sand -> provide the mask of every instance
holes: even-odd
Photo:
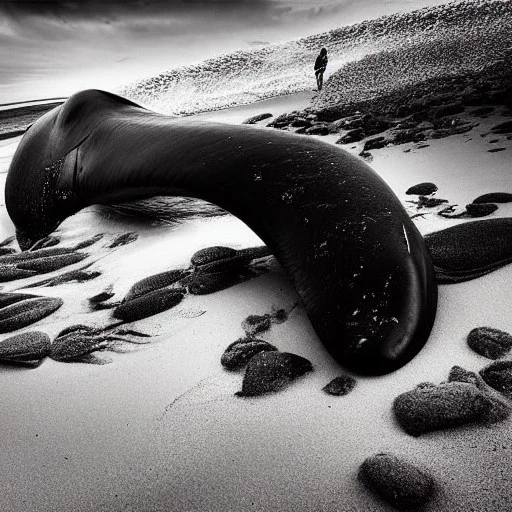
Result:
[[[365,458],[378,452],[391,452],[429,470],[438,485],[434,498],[425,511],[506,510],[512,506],[511,485],[512,441],[511,420],[491,426],[472,426],[411,438],[397,426],[391,412],[393,398],[423,381],[446,381],[450,368],[456,364],[471,370],[479,370],[489,362],[469,349],[464,338],[472,328],[484,325],[510,331],[510,266],[468,283],[441,286],[437,320],[427,345],[413,361],[393,374],[376,378],[359,378],[355,389],[343,398],[326,395],[321,389],[341,371],[324,350],[301,307],[294,308],[287,321],[258,336],[281,349],[310,359],[315,369],[279,393],[257,398],[236,398],[244,374],[224,371],[219,360],[225,348],[244,334],[240,323],[249,315],[270,313],[272,306],[291,308],[298,296],[276,263],[268,274],[215,294],[188,298],[175,309],[131,324],[132,328],[154,335],[150,344],[124,354],[107,354],[113,362],[105,365],[69,364],[47,360],[38,368],[31,370],[1,366],[0,385],[3,410],[0,432],[4,448],[0,462],[3,479],[0,509],[12,511],[98,510],[177,511],[237,511],[260,510],[301,511],[370,511],[393,510],[365,490],[356,477],[358,468]],[[187,221],[175,226],[150,226],[148,222],[111,215],[104,208],[90,207],[64,222],[58,230],[65,246],[103,231],[108,235],[91,249],[91,260],[99,259],[90,269],[104,272],[97,280],[32,290],[43,295],[63,297],[65,304],[60,310],[25,331],[39,329],[54,338],[62,328],[79,323],[101,326],[111,322],[111,311],[89,312],[86,300],[111,285],[120,299],[135,281],[160,271],[187,266],[194,251],[210,245],[228,245],[238,249],[260,244],[258,238],[238,220],[231,217]],[[425,180],[438,184],[438,195],[462,206],[485,192],[509,191],[512,141],[497,135],[505,151],[489,154],[489,137],[479,136],[504,117],[486,118],[470,133],[427,142],[430,146],[420,149],[414,143],[372,151],[372,167],[383,176],[403,201],[407,187]],[[269,111],[275,115],[307,106],[311,95],[307,93],[260,102],[255,105],[201,115],[218,121],[239,122],[255,114]],[[6,170],[19,138],[0,141],[0,184],[3,191]],[[428,215],[415,221],[423,234],[462,222]],[[135,230],[140,238],[132,244],[112,250],[106,248],[116,234]],[[0,238],[14,234],[2,201],[0,213]],[[495,216],[512,216],[512,205],[501,205]],[[6,292],[19,287],[19,281],[3,285]],[[361,145],[346,149],[357,154]],[[322,138],[333,143],[336,135]],[[22,281],[27,284],[42,277]]]

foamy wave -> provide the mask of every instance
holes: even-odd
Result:
[[[251,51],[241,51],[208,60],[199,65],[177,68],[126,86],[119,91],[123,95],[163,113],[184,114],[215,110],[253,102],[275,96],[312,89],[315,85],[313,64],[320,47],[325,46],[329,52],[328,73],[347,68],[375,54],[390,52],[390,64],[394,53],[400,52],[407,48],[413,49],[411,55],[419,65],[415,67],[413,79],[437,69],[441,60],[445,69],[462,62],[472,66],[482,65],[486,54],[492,53],[494,36],[499,32],[502,39],[510,36],[510,24],[512,20],[512,3],[508,0],[466,0],[407,13],[388,16],[282,44]],[[365,84],[367,77],[364,68],[353,87],[347,87],[346,81],[338,84],[333,76],[331,91],[336,88],[343,93],[345,99],[363,89],[371,93],[379,93],[378,86]],[[374,71],[385,80],[387,71],[381,67]],[[390,74],[389,80],[401,79],[401,73],[395,72]],[[421,48],[439,50],[434,52],[422,51]],[[409,69],[401,69],[402,74],[407,75]],[[472,58],[475,51],[480,58]],[[445,46],[436,48],[443,41]],[[481,41],[489,41],[483,47]]]

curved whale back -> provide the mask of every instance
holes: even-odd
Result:
[[[108,204],[160,195],[179,195],[199,198],[218,205],[241,219],[267,244],[290,277],[302,300],[315,329],[328,351],[343,365],[359,373],[378,374],[392,371],[409,361],[426,342],[435,318],[437,291],[433,269],[422,238],[391,190],[375,172],[360,160],[337,148],[315,139],[243,125],[237,126],[159,115],[116,96],[98,91],[84,91],[73,96],[61,106],[42,117],[26,133],[11,164],[6,185],[6,204],[22,244],[45,236],[68,216],[91,204]]]

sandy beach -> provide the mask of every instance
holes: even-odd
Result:
[[[443,382],[454,364],[477,372],[487,361],[470,350],[464,339],[471,328],[486,325],[510,331],[508,282],[511,268],[506,267],[484,277],[463,284],[441,286],[437,320],[427,345],[415,359],[398,371],[384,377],[357,377],[357,387],[346,397],[330,397],[320,389],[341,371],[318,340],[301,305],[294,308],[286,321],[260,336],[281,349],[310,359],[315,370],[278,394],[243,400],[233,396],[241,387],[243,373],[223,371],[219,361],[226,346],[244,334],[240,324],[248,315],[269,313],[272,307],[292,308],[298,297],[276,262],[269,273],[215,294],[187,298],[177,308],[131,324],[131,328],[154,335],[150,343],[127,353],[105,353],[113,362],[104,365],[66,364],[47,359],[36,370],[2,366],[4,453],[0,463],[4,477],[1,509],[16,511],[37,510],[190,510],[307,510],[326,511],[393,510],[365,490],[356,477],[358,467],[367,456],[380,452],[396,453],[430,471],[436,481],[436,496],[424,510],[506,510],[511,503],[509,474],[511,437],[510,419],[491,426],[473,425],[412,438],[399,428],[390,409],[394,398],[422,381]],[[191,255],[200,248],[219,244],[241,249],[262,243],[246,226],[232,216],[185,221],[176,226],[153,226],[137,219],[121,218],[100,207],[91,207],[66,220],[57,231],[64,246],[103,232],[107,236],[95,245],[89,260],[103,274],[93,281],[32,289],[42,295],[63,297],[64,307],[26,330],[39,329],[53,337],[69,324],[108,325],[111,311],[89,312],[86,299],[112,285],[116,296],[122,297],[135,281],[159,271],[187,266]],[[484,192],[508,191],[511,141],[499,136],[504,152],[490,153],[489,137],[480,136],[505,118],[498,114],[484,119],[469,133],[428,141],[428,148],[412,143],[375,150],[371,164],[412,212],[405,190],[416,183],[430,180],[439,186],[438,196],[462,206]],[[238,123],[256,113],[269,111],[275,115],[308,106],[308,93],[202,115],[206,119]],[[424,234],[459,222],[428,213],[415,221]],[[3,179],[19,138],[0,142],[1,174]],[[105,248],[116,234],[135,231],[140,236],[134,243],[112,250]],[[2,238],[14,234],[12,225],[3,207],[0,222]],[[12,291],[41,277],[3,284],[3,291]],[[511,216],[512,208],[502,204],[495,215]],[[348,150],[358,155],[362,145],[353,143]],[[322,139],[334,144],[336,136],[327,136]]]

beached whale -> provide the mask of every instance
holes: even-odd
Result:
[[[325,347],[341,365],[362,374],[383,374],[399,368],[417,354],[429,336],[436,315],[437,289],[433,268],[422,237],[387,184],[364,162],[338,148],[313,138],[246,126],[236,126],[161,115],[147,110],[123,98],[102,91],[90,90],[78,93],[34,123],[21,140],[8,172],[5,193],[7,210],[15,225],[20,246],[26,247],[53,231],[64,219],[91,204],[110,204],[161,195],[176,195],[200,198],[220,206],[245,222],[268,246],[288,274],[300,296],[314,328]]]

